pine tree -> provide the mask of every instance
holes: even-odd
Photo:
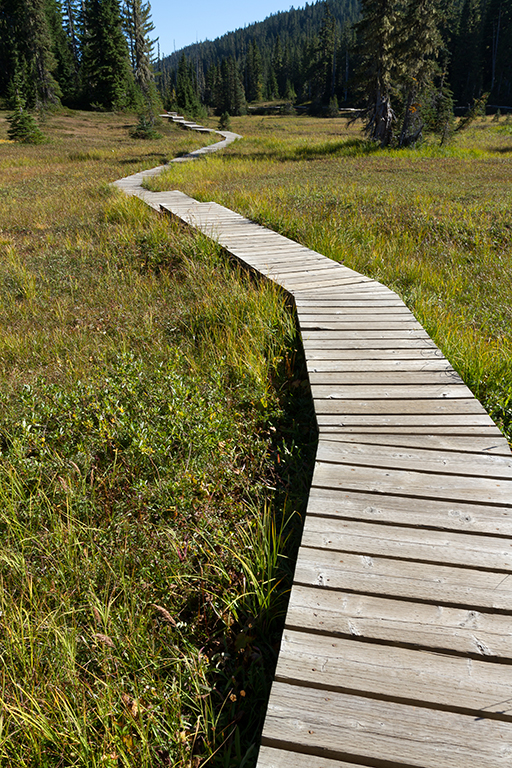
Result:
[[[82,78],[84,85],[84,95],[87,102],[97,108],[109,110],[126,108],[134,104],[135,98],[134,82],[130,67],[128,46],[122,30],[122,22],[118,0],[86,0],[84,19],[85,25],[83,45]]]
[[[78,97],[78,64],[73,51],[73,41],[65,27],[66,22],[60,0],[46,0],[46,12],[52,44],[52,54],[56,65],[53,73],[60,89],[63,102],[69,105],[73,105]]]
[[[512,0],[489,0],[486,6],[483,47],[484,59],[484,88],[489,91],[495,103],[499,105],[512,105]]]
[[[44,142],[45,138],[40,130],[34,117],[26,108],[26,101],[22,89],[22,82],[17,64],[15,62],[15,70],[12,85],[12,89],[14,105],[14,113],[7,118],[10,125],[8,132],[9,139],[22,143],[39,144]]]
[[[324,17],[318,38],[317,61],[313,68],[316,94],[316,98],[324,103],[328,103],[335,95],[336,68],[337,34],[336,23],[328,4],[325,3]]]
[[[226,112],[232,115],[246,114],[246,103],[243,85],[236,61],[233,57],[228,57],[222,61],[220,72],[220,82],[217,90],[216,101],[216,109],[219,114]]]
[[[6,94],[11,89],[15,73],[21,80],[23,93],[28,105],[40,109],[59,102],[60,90],[53,74],[56,67],[56,62],[52,52],[53,43],[47,17],[45,0],[0,0],[0,93]]]
[[[453,51],[453,62],[451,70],[451,85],[457,97],[457,101],[462,105],[470,104],[481,91],[482,85],[482,63],[481,59],[482,37],[482,29],[481,4],[480,0],[465,0],[461,11],[459,28],[454,40]]]
[[[402,122],[398,142],[401,147],[415,142],[420,137],[424,124],[422,113],[422,99],[428,100],[428,91],[436,90],[433,81],[438,52],[442,42],[438,27],[439,0],[409,0],[404,12],[397,17],[397,40],[395,46],[395,74],[402,96]]]
[[[177,73],[176,90],[176,98],[179,109],[193,116],[200,110],[201,106],[197,91],[197,82],[196,73],[192,62],[186,58],[184,53],[181,58]]]
[[[249,101],[261,101],[263,96],[262,79],[262,64],[260,51],[253,39],[249,45],[246,58],[246,93]]]
[[[149,1],[145,3],[141,0],[125,0],[124,26],[129,41],[133,72],[135,81],[143,96],[145,103],[151,105],[155,98],[155,93],[153,73],[151,62],[152,53],[155,41],[150,39],[149,35],[154,29],[151,19],[151,9]]]
[[[359,61],[358,85],[366,101],[366,106],[362,115],[366,134],[371,139],[377,141],[385,148],[391,141],[395,115],[391,106],[392,78],[395,65],[395,57],[397,13],[396,0],[361,0],[362,19],[357,26]]]

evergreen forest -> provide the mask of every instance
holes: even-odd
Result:
[[[218,113],[243,114],[250,103],[277,100],[307,106],[312,113],[335,114],[338,106],[362,107],[374,91],[376,71],[383,80],[378,86],[393,102],[402,138],[413,135],[420,113],[419,104],[423,104],[422,119],[435,126],[445,125],[447,112],[462,114],[474,105],[485,102],[494,110],[512,108],[512,0],[348,0],[330,0],[275,14],[263,21],[227,34],[215,40],[194,44],[165,58],[158,64],[161,93],[166,106],[197,113],[204,107],[214,109]]]
[[[0,0],[0,100],[10,109],[41,109],[61,104],[74,108],[89,108],[107,111],[129,109],[152,112],[158,101],[153,74],[152,51],[154,43],[150,38],[152,28],[150,4],[139,0],[124,0],[122,8],[118,0],[13,0]]]
[[[412,143],[426,126],[446,136],[453,126],[453,114],[489,107],[494,111],[512,109],[512,0],[327,0],[277,14],[214,40],[197,43],[162,59],[155,56],[150,4],[135,0],[0,0],[0,100],[3,106],[21,112],[58,105],[107,111],[129,109],[154,116],[162,104],[168,109],[178,109],[197,118],[208,113],[238,115],[269,102],[283,110],[297,106],[316,114],[337,115],[339,107],[361,108],[367,135],[385,146],[392,140],[402,146]]]

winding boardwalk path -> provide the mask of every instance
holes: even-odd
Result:
[[[140,189],[141,178],[160,171],[156,169],[116,182],[118,186],[217,240],[233,257],[281,285],[295,299],[319,430],[318,453],[282,643],[263,733],[257,768],[511,768],[512,758],[512,456],[505,438],[398,296],[383,285],[330,260],[215,203],[200,203],[180,192],[150,193]]]

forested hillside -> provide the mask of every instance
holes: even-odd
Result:
[[[14,110],[21,121],[25,111],[56,105],[104,110],[133,109],[152,121],[162,103],[200,119],[210,113],[239,115],[263,101],[279,101],[309,109],[312,113],[337,115],[339,105],[363,108],[367,135],[383,144],[397,143],[401,146],[412,144],[426,127],[445,137],[453,130],[454,109],[462,113],[469,108],[512,109],[512,0],[329,0],[275,14],[264,20],[211,41],[194,44],[160,61],[155,59],[150,4],[139,0],[0,0],[0,105]]]
[[[7,107],[20,109],[20,103],[30,108],[41,108],[61,103],[73,107],[94,108],[104,110],[131,108],[148,109],[157,97],[154,85],[151,60],[152,44],[150,37],[152,29],[150,5],[140,0],[124,0],[123,7],[117,0],[5,0],[0,0],[0,99]]]
[[[416,44],[418,58],[424,55],[422,34],[428,35],[429,23],[439,37],[432,57],[436,64],[431,77],[437,79],[436,88],[453,93],[454,105],[465,108],[486,92],[489,105],[512,107],[512,0],[414,0],[408,3],[385,0],[362,3],[357,0],[331,0],[276,14],[263,21],[227,34],[215,40],[192,45],[167,57],[160,63],[161,87],[165,102],[193,112],[201,105],[236,114],[243,112],[248,102],[275,98],[326,106],[335,99],[338,104],[362,106],[361,93],[356,75],[361,66],[361,58],[375,56],[378,48],[361,51],[361,28],[357,25],[362,5],[366,15],[374,14],[379,19],[390,18],[395,36],[388,42],[389,54],[399,70],[400,60]],[[410,17],[409,27],[399,21]],[[419,21],[422,11],[427,18]]]

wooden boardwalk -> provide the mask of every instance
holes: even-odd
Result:
[[[264,728],[258,768],[493,768],[512,765],[512,457],[504,437],[397,295],[379,283],[334,262],[215,203],[200,203],[177,191],[142,195],[146,200],[218,241],[231,255],[279,284],[295,298],[319,430],[318,452],[280,653]],[[117,185],[138,195],[128,180]]]

